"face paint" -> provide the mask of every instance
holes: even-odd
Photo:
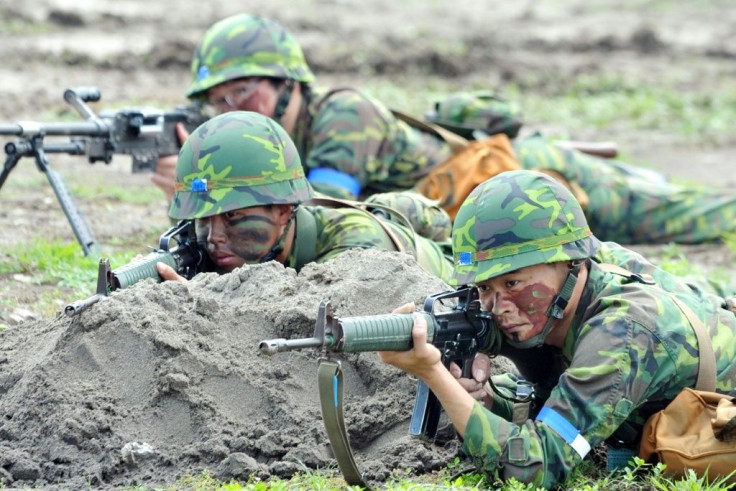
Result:
[[[508,292],[505,294],[508,300],[512,302],[517,308],[521,317],[525,317],[531,325],[531,328],[523,332],[515,333],[515,337],[517,341],[523,341],[528,339],[542,330],[547,320],[546,313],[556,293],[556,291],[544,282],[538,282],[525,286],[518,291]]]
[[[267,254],[278,238],[279,229],[275,221],[268,214],[264,215],[254,212],[246,213],[242,209],[208,218],[195,221],[195,227],[198,241],[205,241],[208,254],[215,264],[224,271],[230,271],[246,263],[254,264]]]
[[[493,315],[496,324],[508,339],[516,341],[523,341],[531,338],[542,332],[548,319],[547,314],[550,305],[559,289],[559,272],[548,265],[535,265],[486,281],[478,285],[479,293],[483,307]]]

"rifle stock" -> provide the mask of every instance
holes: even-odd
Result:
[[[152,278],[162,282],[156,268],[156,263],[162,262],[172,267],[183,277],[190,279],[199,272],[203,271],[206,260],[203,250],[198,246],[194,229],[194,222],[183,220],[163,234],[159,240],[159,249],[153,251],[142,258],[111,271],[109,260],[105,258],[101,259],[99,264],[97,286],[96,293],[86,299],[70,303],[65,307],[64,312],[67,316],[72,317],[80,313],[107,296],[113,291],[128,287],[142,280]]]

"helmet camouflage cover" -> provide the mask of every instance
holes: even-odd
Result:
[[[455,285],[478,283],[524,267],[540,264],[587,258],[593,256],[601,244],[592,234],[580,205],[567,188],[553,178],[535,171],[520,170],[501,173],[477,186],[460,207],[453,226],[452,242],[455,265]]]
[[[241,208],[277,204],[297,204],[312,198],[312,189],[305,177],[299,156],[294,144],[284,129],[272,119],[254,112],[235,111],[222,114],[211,119],[200,126],[190,135],[181,148],[177,162],[175,177],[175,191],[169,214],[173,219],[189,219],[206,217]]]
[[[187,92],[187,98],[201,98],[207,90],[226,81],[246,77],[265,77],[284,78],[307,83],[312,82],[314,77],[307,63],[300,45],[280,24],[270,19],[250,14],[238,14],[226,18],[212,25],[206,32],[202,40],[195,50],[191,65],[192,82]]]
[[[479,130],[491,135],[505,132],[511,139],[516,137],[522,125],[522,111],[519,105],[496,95],[491,91],[473,91],[471,92],[455,92],[435,102],[434,111],[425,116],[428,120],[467,138],[472,138],[473,130]]]

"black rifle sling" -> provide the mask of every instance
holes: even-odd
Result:
[[[344,421],[343,412],[343,374],[340,362],[322,359],[318,367],[318,383],[322,415],[327,434],[335,457],[339,467],[348,485],[358,485],[368,490],[372,489],[364,481],[362,475],[358,469],[354,459]]]

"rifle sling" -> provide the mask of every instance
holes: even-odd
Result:
[[[432,133],[442,139],[445,143],[449,145],[453,153],[457,153],[468,145],[469,140],[458,134],[444,128],[436,124],[421,120],[397,110],[391,109],[392,114],[398,119],[417,129],[428,133]]]
[[[295,253],[295,263],[294,268],[299,272],[304,265],[313,261],[315,257],[316,243],[317,236],[315,218],[305,209],[300,206],[296,208],[296,240],[294,241]]]
[[[343,374],[340,362],[322,359],[318,367],[318,383],[322,415],[328,437],[335,457],[339,467],[348,485],[358,485],[368,490],[372,489],[365,482],[355,462],[346,429],[343,416]]]

